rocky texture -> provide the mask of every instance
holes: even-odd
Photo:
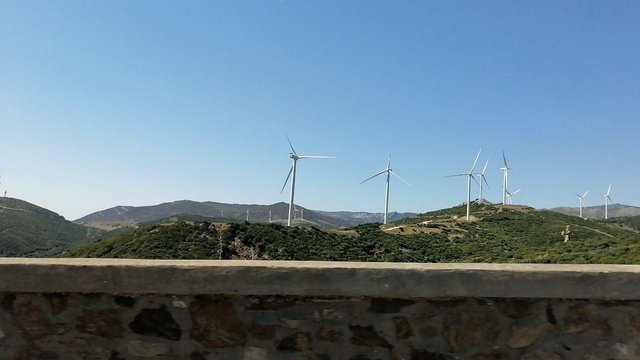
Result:
[[[191,337],[206,347],[217,348],[240,346],[245,345],[247,340],[243,324],[240,320],[232,304],[227,298],[221,297],[212,297],[200,296],[193,301],[189,309],[193,323],[191,330]]]
[[[111,360],[152,358],[157,359],[312,359],[388,359],[392,360],[451,359],[494,360],[521,359],[640,359],[640,301],[615,301],[536,299],[483,299],[467,298],[445,299],[389,299],[358,297],[243,296],[235,295],[140,295],[132,296],[101,294],[14,294],[0,293],[4,303],[0,310],[0,359],[79,359]]]
[[[330,267],[314,268],[312,264],[305,264],[306,276],[280,265],[274,265],[267,273],[281,272],[278,277],[288,275],[288,282],[272,283],[272,294],[264,293],[267,285],[261,284],[260,293],[244,294],[245,285],[229,283],[254,276],[250,283],[268,282],[272,275],[260,279],[260,270],[230,267],[225,281],[229,291],[213,291],[222,288],[191,262],[192,277],[186,283],[192,291],[149,293],[125,290],[79,291],[89,285],[73,284],[74,279],[59,278],[60,272],[47,280],[78,291],[8,291],[12,284],[0,281],[0,359],[82,360],[171,359],[199,360],[228,359],[258,360],[269,359],[309,359],[332,360],[338,359],[441,360],[470,359],[475,360],[640,359],[640,293],[633,293],[635,268],[625,268],[627,289],[617,293],[625,296],[611,300],[612,294],[577,299],[549,296],[545,275],[538,278],[537,296],[520,298],[475,296],[477,287],[467,292],[467,296],[385,296],[381,289],[389,281],[411,273],[409,280],[423,277],[412,265],[373,270],[367,265],[334,264]],[[357,281],[360,293],[372,288],[371,295],[344,295],[343,287],[330,284],[332,271],[342,266],[348,268],[346,280]],[[118,266],[105,270],[110,276],[104,281],[103,270],[88,265],[81,272],[99,274],[95,282],[111,281],[111,288],[120,278],[136,276]],[[452,281],[446,291],[465,294],[464,283],[474,276],[467,268],[461,282]],[[172,277],[171,269],[160,267],[158,273],[145,280],[160,283]],[[20,286],[39,288],[45,280],[26,277],[20,279]],[[418,281],[413,289],[405,288],[404,293],[425,294]],[[557,281],[550,293],[559,294],[558,284],[569,286],[561,292],[565,295],[572,285]],[[141,274],[152,274],[151,263],[143,262]],[[592,279],[601,275],[588,273],[574,276]],[[503,289],[493,290],[508,294],[509,287],[503,283]],[[440,279],[453,279],[443,272]],[[484,272],[475,278],[488,279]],[[565,277],[567,268],[557,276]],[[506,279],[514,275],[509,269]],[[505,278],[497,275],[496,282]]]

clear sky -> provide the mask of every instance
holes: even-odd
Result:
[[[117,205],[148,205],[183,199],[266,204],[288,200],[288,189],[279,194],[290,165],[287,133],[299,154],[337,156],[334,160],[300,161],[295,202],[311,209],[383,211],[385,182],[381,177],[361,185],[360,181],[383,169],[390,149],[393,169],[413,186],[392,180],[390,210],[421,212],[461,204],[466,198],[466,180],[444,176],[469,170],[478,149],[483,148],[480,163],[489,158],[487,199],[498,202],[501,196],[501,148],[511,165],[510,189],[523,189],[514,201],[540,208],[579,204],[575,193],[590,190],[586,205],[599,205],[610,182],[613,201],[640,206],[640,1],[266,1],[0,1],[0,192],[38,204],[71,219]]]

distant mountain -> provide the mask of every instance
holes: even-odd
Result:
[[[635,218],[621,222],[616,219],[607,221],[587,220],[550,211],[539,211],[527,206],[482,204],[473,202],[470,220],[465,220],[466,205],[429,212],[388,225],[368,224],[345,230],[327,231],[311,228],[288,227],[274,223],[245,222],[220,224],[197,220],[175,221],[142,226],[136,230],[63,252],[61,257],[101,257],[124,258],[308,260],[343,261],[442,262],[553,263],[615,263],[640,264],[640,233],[633,228],[640,225]]]
[[[621,204],[608,205],[607,213],[608,211],[608,218],[640,216],[640,207]],[[599,206],[592,206],[583,208],[583,217],[589,219],[604,219],[604,204]],[[579,207],[556,207],[548,210],[568,215],[575,216],[579,216]]]
[[[281,202],[270,205],[242,204],[230,204],[214,202],[199,202],[187,200],[183,200],[148,206],[119,206],[90,214],[74,221],[74,223],[108,230],[124,227],[134,227],[138,224],[164,219],[179,215],[195,215],[205,217],[212,221],[228,222],[233,221],[245,221],[248,213],[249,221],[268,222],[271,213],[271,222],[282,223],[287,222],[288,212],[288,204]],[[335,228],[352,226],[351,223],[336,217],[328,216],[316,211],[297,206],[296,209],[294,223],[299,226],[315,226],[321,228]]]
[[[94,241],[102,235],[104,231],[85,227],[68,221],[56,213],[19,199],[3,197],[0,200],[0,257],[42,257],[51,256],[65,249]]]
[[[319,213],[328,216],[335,217],[347,222],[352,226],[355,226],[368,223],[382,222],[383,217],[383,213],[358,212],[342,211],[325,211],[313,210]],[[415,216],[418,214],[407,212],[408,213],[390,212],[388,215],[388,221],[391,222],[396,221]]]

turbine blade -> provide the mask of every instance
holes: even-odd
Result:
[[[378,176],[388,171],[386,168],[385,170],[383,170],[368,178],[364,180],[359,184],[361,184]]]
[[[388,158],[387,169],[391,168],[390,167],[390,161],[391,163],[390,157],[391,151],[389,150],[388,154]]]
[[[389,172],[402,181],[408,185],[411,186],[413,186],[394,172],[390,170],[389,171]]]
[[[285,181],[281,190],[281,194],[282,193],[293,171],[293,165],[290,169],[290,170]]]
[[[611,184],[609,184],[608,190],[606,195],[609,196],[610,194],[611,188]]]
[[[459,173],[461,174],[448,175],[445,177],[452,177],[463,176],[467,176],[470,174],[464,173]]]
[[[582,198],[586,197],[586,196],[589,192],[589,190],[585,192],[582,196]]]
[[[481,151],[481,149],[480,149],[471,168],[471,171],[470,169],[469,174],[471,174],[475,168],[476,165],[480,155]]]
[[[489,189],[490,187],[484,175],[485,174],[481,174],[481,182],[482,180]]]
[[[287,139],[291,149],[293,153],[293,154],[297,156],[297,154],[287,134]]]
[[[331,156],[298,156],[299,159],[335,159],[335,157]]]
[[[504,150],[502,150],[502,152],[504,167],[507,169],[509,169],[506,159],[504,152]]]
[[[483,174],[483,177],[485,173],[489,162],[489,160],[487,160],[483,169],[481,173],[482,176]]]
[[[512,195],[512,196],[520,192],[522,190],[520,189],[517,190],[510,194]]]
[[[474,174],[470,174],[467,176],[470,176],[474,181],[477,185],[481,185],[480,184],[477,180],[473,175]]]

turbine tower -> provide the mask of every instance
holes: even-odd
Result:
[[[580,202],[579,209],[579,217],[582,218],[583,218],[584,199],[589,192],[590,191],[586,191],[583,195],[576,194],[576,195],[579,199],[579,204]]]
[[[331,159],[335,157],[327,156],[306,156],[298,155],[293,147],[289,138],[287,137],[288,142],[292,151],[290,154],[290,158],[292,159],[292,165],[285,181],[281,190],[281,194],[286,186],[286,185],[291,177],[291,182],[290,199],[288,217],[287,226],[291,226],[291,224],[294,212],[294,204],[295,184],[297,164],[297,161],[301,159]]]
[[[503,170],[503,190],[502,201],[503,205],[507,204],[508,181],[508,171],[512,169],[508,166],[504,152],[502,149],[503,161],[504,166],[499,169]]]
[[[611,185],[610,183],[606,194],[603,195],[605,204],[604,203],[605,209],[605,220],[608,219],[608,203],[611,203],[613,206],[613,202],[610,197]]]
[[[480,176],[479,186],[480,184],[479,201],[483,201],[483,182],[489,187],[485,177],[485,172],[486,172],[489,161],[490,160],[487,160],[483,169],[482,172],[476,174]]]
[[[512,205],[513,203],[512,197],[514,196],[522,190],[520,188],[512,193],[507,190],[506,192],[507,194],[507,203],[508,205]]]
[[[466,219],[469,220],[470,218],[470,213],[471,191],[471,179],[472,179],[477,182],[477,181],[473,175],[474,170],[481,152],[481,149],[480,149],[471,168],[469,172],[452,175],[448,176],[449,177],[463,176],[467,176],[467,198]]]
[[[385,208],[383,216],[383,224],[387,224],[388,209],[389,199],[389,191],[390,175],[393,175],[408,185],[411,185],[399,176],[391,169],[390,164],[390,153],[388,157],[387,167],[383,170],[364,180],[360,184],[364,183],[378,176],[386,173],[385,201]]]

